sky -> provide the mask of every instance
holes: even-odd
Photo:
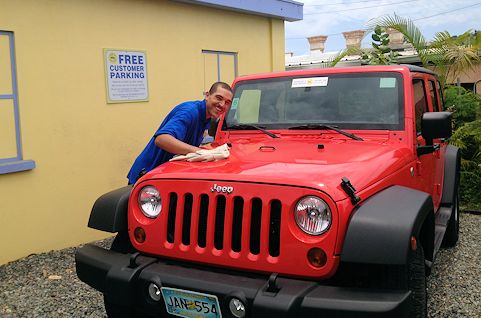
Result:
[[[321,35],[328,35],[324,52],[332,52],[341,50],[345,48],[345,41],[342,32],[364,29],[374,20],[387,15],[395,15],[411,19],[421,32],[426,40],[432,40],[437,32],[447,31],[452,35],[457,35],[469,30],[481,30],[481,0],[329,0],[294,0],[304,4],[303,11],[304,20],[293,22],[285,22],[285,52],[291,52],[297,55],[309,54],[309,44],[306,37]],[[370,47],[371,38],[369,34],[363,40],[362,47]]]

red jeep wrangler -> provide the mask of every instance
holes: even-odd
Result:
[[[459,150],[445,141],[451,134],[451,114],[442,110],[440,86],[433,72],[420,67],[392,65],[293,71],[241,77],[234,82],[234,96],[231,108],[219,121],[213,145],[229,144],[230,158],[213,162],[168,162],[146,174],[134,185],[115,190],[100,197],[94,204],[89,221],[89,227],[118,234],[109,250],[89,244],[76,251],[77,276],[83,281],[103,293],[107,315],[115,317],[332,317],[423,317],[427,315],[426,280],[440,245],[453,246],[457,242],[459,225],[458,212]]]

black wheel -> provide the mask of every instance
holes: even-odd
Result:
[[[411,290],[410,301],[409,318],[427,318],[427,301],[426,276],[424,252],[423,247],[419,244],[415,251],[410,250],[406,264],[400,265],[385,265],[381,264],[377,265],[370,264],[346,263],[341,263],[338,272],[332,281],[334,285],[339,286],[368,288],[401,290]]]
[[[409,314],[409,317],[414,318],[423,318],[427,317],[427,301],[426,282],[425,263],[424,252],[422,246],[418,245],[416,250],[410,252],[407,268],[407,281],[408,289],[411,290],[411,306]]]
[[[454,247],[457,243],[459,235],[459,196],[457,192],[454,197],[454,201],[453,201],[451,214],[443,240],[442,245],[444,247]]]

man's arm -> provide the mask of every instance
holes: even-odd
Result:
[[[192,153],[197,151],[201,149],[201,148],[196,147],[183,142],[168,134],[160,134],[155,139],[155,145],[160,148],[170,153],[175,154],[180,154],[184,155],[188,153]]]

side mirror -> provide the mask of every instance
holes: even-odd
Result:
[[[433,139],[442,138],[449,138],[452,134],[452,112],[427,112],[423,114],[421,125],[421,130],[422,136],[426,141],[426,146],[417,146],[417,155],[419,156],[432,153],[441,147],[439,144],[433,146]]]
[[[427,112],[423,114],[421,126],[422,137],[426,140],[426,145],[433,145],[433,139],[442,138],[449,138],[452,134],[452,112]]]

